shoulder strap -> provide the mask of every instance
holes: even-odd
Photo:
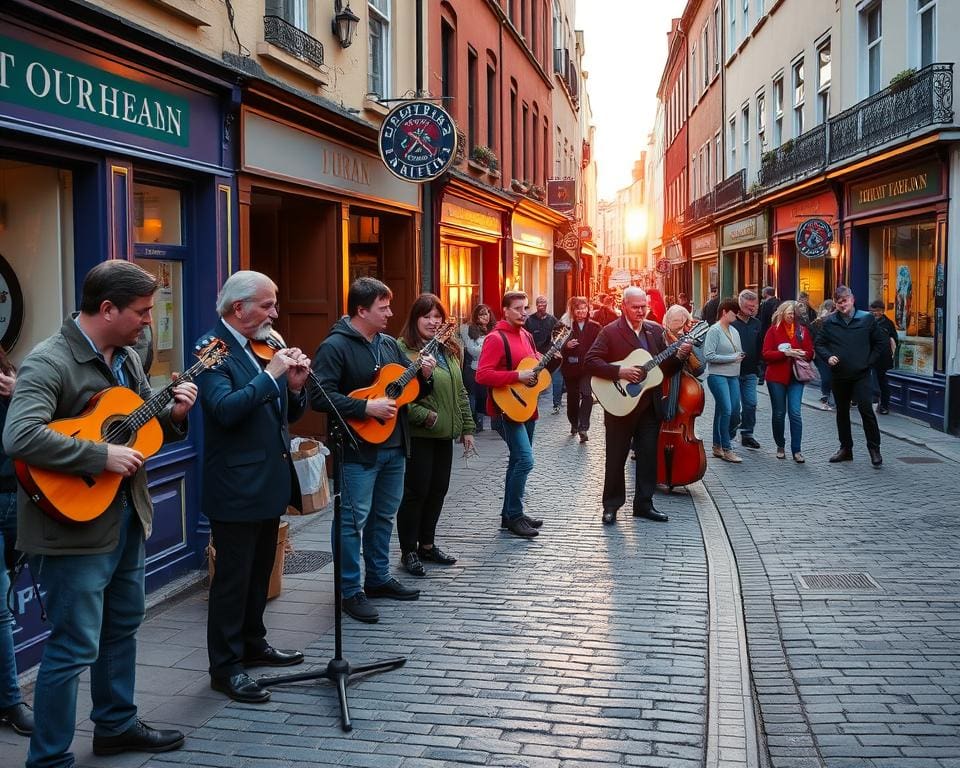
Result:
[[[509,343],[505,333],[501,329],[498,333],[502,339],[507,368],[509,370],[513,370],[512,356]]]

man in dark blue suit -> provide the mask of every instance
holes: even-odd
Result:
[[[229,346],[229,355],[221,365],[198,376],[204,427],[204,475],[202,507],[210,522],[217,563],[209,594],[207,638],[211,687],[238,701],[257,703],[268,701],[271,695],[243,671],[246,666],[262,665],[281,666],[303,662],[302,652],[277,650],[267,643],[263,617],[270,576],[274,563],[280,518],[289,504],[300,508],[300,490],[290,455],[288,423],[302,416],[307,400],[304,388],[311,361],[297,348],[279,349],[264,366],[254,355],[248,341],[269,338],[277,312],[277,287],[265,274],[241,270],[226,280],[216,303],[220,319],[208,334],[222,339]]]

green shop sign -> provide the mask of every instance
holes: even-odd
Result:
[[[142,83],[4,36],[0,36],[0,101],[101,126],[155,140],[184,147],[189,146],[189,104],[187,100]]]

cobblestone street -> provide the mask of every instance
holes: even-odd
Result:
[[[300,766],[570,766],[601,764],[648,766],[763,766],[768,753],[774,768],[946,768],[960,765],[960,643],[956,441],[895,416],[884,419],[883,468],[872,469],[855,426],[856,461],[829,466],[836,445],[834,414],[804,407],[806,465],[775,459],[769,431],[769,403],[762,387],[757,436],[764,449],[744,451],[740,466],[711,459],[704,482],[687,492],[658,497],[657,506],[671,517],[665,525],[621,514],[615,527],[599,524],[604,435],[598,410],[586,445],[569,436],[564,417],[544,413],[536,429],[536,467],[528,485],[529,514],[546,519],[540,536],[528,542],[498,531],[505,449],[497,435],[485,431],[467,468],[459,456],[437,543],[461,558],[453,567],[429,566],[418,602],[378,601],[381,623],[367,626],[345,618],[343,655],[354,664],[403,655],[405,667],[353,682],[348,692],[355,730],[342,733],[336,695],[325,682],[276,687],[267,706],[238,705],[209,690],[206,673],[204,593],[198,588],[152,609],[141,633],[138,698],[144,720],[183,727],[189,735],[184,749],[167,754],[93,758],[86,685],[80,699],[80,730],[74,745],[80,765]],[[318,571],[285,576],[283,593],[268,609],[269,638],[276,646],[306,648],[308,664],[321,669],[332,654],[332,565]],[[292,521],[295,549],[329,551],[329,512]],[[27,741],[2,731],[0,766],[21,766]],[[710,435],[709,396],[708,411],[698,422],[699,433]]]

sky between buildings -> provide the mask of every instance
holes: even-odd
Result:
[[[656,92],[667,56],[667,36],[672,18],[681,16],[686,0],[578,0],[575,27],[585,31],[585,52],[584,68],[590,75],[587,83],[597,134],[593,150],[598,166],[598,191],[600,199],[612,199],[617,190],[630,184],[633,163],[646,148],[648,135],[652,129],[656,111]]]

